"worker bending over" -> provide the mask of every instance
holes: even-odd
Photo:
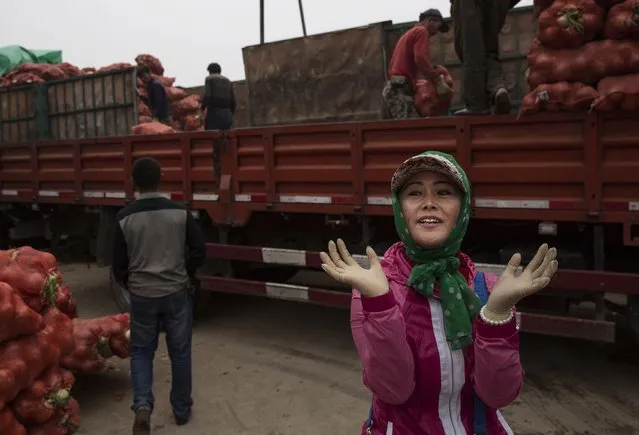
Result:
[[[495,106],[495,114],[508,114],[511,110],[511,100],[505,85],[505,79],[499,56],[499,35],[508,13],[520,0],[451,0],[451,14],[454,24],[454,38],[455,50],[463,65],[462,80],[462,99],[465,107],[454,114],[459,115],[482,115],[491,113],[491,104]]]
[[[236,105],[232,82],[226,77],[221,74],[221,68],[219,64],[215,63],[211,63],[207,68],[209,75],[205,80],[205,87],[203,96],[201,101],[201,110],[206,110],[205,121],[205,130],[226,130],[231,128]]]
[[[430,9],[420,14],[418,23],[400,37],[393,52],[388,71],[388,79],[383,90],[384,114],[386,118],[396,119],[417,118],[419,114],[414,102],[415,86],[418,79],[423,78],[428,80],[436,85],[437,93],[443,95],[452,92],[449,86],[444,82],[444,78],[436,72],[429,59],[429,39],[439,32],[445,33],[449,30],[449,26],[444,20],[439,10],[435,9]]]
[[[146,101],[149,107],[153,119],[168,125],[170,121],[169,116],[169,104],[165,88],[161,82],[156,78],[152,76],[148,68],[144,66],[138,68],[138,75],[145,85],[146,84],[148,97]]]

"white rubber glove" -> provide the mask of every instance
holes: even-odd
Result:
[[[554,247],[549,249],[548,244],[542,244],[533,259],[521,273],[517,274],[521,261],[521,255],[517,253],[512,256],[506,268],[494,286],[482,314],[489,320],[500,321],[507,319],[510,315],[514,306],[525,297],[535,293],[546,287],[556,272],[558,265],[556,258],[557,252]]]
[[[319,253],[323,263],[321,267],[330,277],[337,281],[348,285],[359,290],[362,296],[369,297],[379,296],[385,294],[389,291],[389,282],[381,266],[379,259],[370,245],[366,250],[369,262],[369,269],[363,268],[354,260],[341,239],[337,239],[337,245],[332,241],[329,242],[328,247],[329,254],[323,252]]]
[[[436,85],[436,90],[438,95],[441,96],[446,95],[453,92],[452,88],[448,86],[443,75],[439,75]]]

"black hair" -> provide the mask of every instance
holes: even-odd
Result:
[[[135,162],[132,169],[132,175],[134,183],[140,190],[149,191],[155,190],[159,187],[161,179],[161,168],[159,163],[155,159],[148,157],[144,157]]]
[[[221,72],[221,66],[217,63],[210,63],[207,68],[208,72],[211,74],[220,74]]]
[[[419,16],[419,17],[418,21],[421,22],[430,17],[425,13],[427,12],[421,12]]]

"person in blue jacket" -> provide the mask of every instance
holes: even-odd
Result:
[[[159,80],[152,76],[148,68],[144,66],[138,68],[138,75],[145,85],[146,85],[148,94],[147,103],[150,109],[152,118],[167,125],[170,121],[169,112],[169,103],[165,88]]]

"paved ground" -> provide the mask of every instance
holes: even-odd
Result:
[[[156,360],[156,394],[157,410],[154,417],[155,433],[205,435],[327,435],[358,434],[360,425],[368,410],[370,395],[361,385],[359,367],[348,328],[348,313],[344,311],[270,300],[216,295],[210,318],[198,324],[194,337],[194,417],[190,425],[178,428],[172,421],[168,398],[170,365],[163,343]],[[607,357],[610,348],[545,337],[525,336],[522,352],[527,378],[525,390],[519,401],[503,411],[517,435],[614,435],[639,434],[639,367],[628,364],[612,363]],[[116,371],[98,376],[79,377],[73,392],[81,404],[83,433],[94,435],[117,435],[130,433],[131,422],[128,365],[123,361]],[[81,317],[92,317],[116,312],[109,293],[106,269],[74,264],[61,268],[79,301]]]

